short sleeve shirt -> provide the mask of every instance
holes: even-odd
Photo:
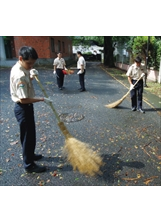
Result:
[[[137,67],[136,64],[134,64],[130,66],[126,74],[126,75],[130,77],[134,80],[138,80],[140,77],[142,73],[146,73],[146,71],[145,66],[141,64],[140,67]]]
[[[63,69],[66,64],[64,59],[62,58],[58,59],[60,58],[56,58],[55,60],[54,58],[54,62],[53,65],[57,67],[55,68]]]
[[[32,82],[30,78],[30,74],[29,70],[24,69],[20,64],[18,61],[12,68],[11,70],[10,77],[10,87],[11,99],[15,102],[19,102],[20,99],[31,98],[32,98],[36,95],[35,94]]]
[[[85,60],[83,56],[80,56],[77,62],[77,68],[80,69],[81,69],[81,65],[83,65],[85,70],[86,68],[86,64]]]

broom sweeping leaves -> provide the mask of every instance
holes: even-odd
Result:
[[[143,72],[140,77],[133,86],[134,87],[130,87],[130,90],[120,99],[110,104],[104,106],[110,108],[114,108],[121,104],[128,95],[133,88],[134,88],[141,78],[143,78],[145,75]]]
[[[68,162],[72,165],[73,169],[74,170],[78,170],[80,173],[85,174],[92,176],[96,175],[97,174],[101,174],[100,168],[103,164],[102,158],[96,153],[93,151],[89,144],[82,142],[72,136],[67,129],[63,122],[59,122],[58,125],[60,129],[66,138],[64,148],[64,154],[66,157]]]
[[[59,117],[52,103],[53,102],[49,103],[49,104],[58,121],[58,125],[62,133],[64,134],[65,138],[64,152],[67,158],[67,159],[72,166],[73,168],[73,170],[77,170],[81,173],[93,176],[97,174],[101,174],[100,168],[103,164],[102,158],[96,153],[91,149],[89,144],[82,142],[78,140],[71,135],[66,127],[63,122],[61,122]],[[45,96],[48,97],[39,79],[38,80],[38,75],[36,75],[34,76],[40,87]],[[32,75],[35,73],[33,72],[35,71],[31,70]]]
[[[103,165],[102,158],[91,149],[89,144],[82,142],[72,137],[70,138],[68,138],[65,142],[64,151],[68,161],[70,162],[73,167],[73,170],[78,170],[80,173],[85,174],[92,176],[96,175],[97,174],[101,174],[100,167]]]
[[[130,92],[130,89],[122,98],[110,104],[106,105],[105,106],[109,108],[114,108],[121,104],[123,101],[127,96]]]

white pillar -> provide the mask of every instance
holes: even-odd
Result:
[[[6,60],[6,55],[5,51],[4,40],[2,36],[0,36],[0,60]]]
[[[160,62],[160,66],[159,70],[158,83],[160,83],[161,85],[161,59]]]

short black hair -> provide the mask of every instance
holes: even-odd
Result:
[[[140,63],[141,63],[142,59],[138,56],[137,56],[134,61]]]
[[[77,51],[77,54],[82,55],[81,51]]]
[[[20,48],[19,52],[19,56],[23,56],[22,57],[23,60],[27,60],[31,59],[36,60],[38,59],[38,55],[36,51],[33,47],[28,46],[24,46]]]

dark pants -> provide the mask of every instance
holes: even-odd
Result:
[[[139,108],[137,109],[142,108],[142,101],[143,85],[143,80],[140,80],[134,88],[134,89],[130,91],[131,96],[132,108],[137,108],[137,107]],[[132,84],[134,85],[135,84],[137,80],[132,80]]]
[[[64,72],[63,74],[62,69],[56,69],[57,77],[57,84],[59,88],[62,88],[64,83]]]
[[[86,70],[83,70],[85,71],[81,74],[79,74],[79,79],[80,85],[82,90],[85,90],[85,87],[84,78]]]
[[[26,104],[16,103],[15,106],[14,110],[15,116],[19,124],[20,128],[20,139],[22,147],[23,157],[24,167],[27,168],[34,162],[34,154],[36,143],[36,137],[35,126],[34,113],[33,104]]]

